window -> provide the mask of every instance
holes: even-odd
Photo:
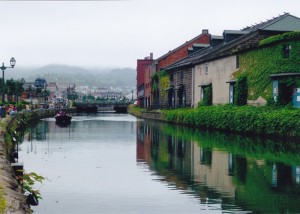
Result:
[[[180,73],[180,78],[183,79],[184,77],[184,71],[182,69]]]
[[[237,70],[240,66],[240,56],[238,54],[236,57],[236,68]]]
[[[173,81],[173,74],[170,74],[170,81]]]
[[[284,58],[289,58],[290,57],[291,45],[284,45],[284,51],[283,49]]]
[[[205,75],[208,75],[208,63],[206,63],[205,66]]]

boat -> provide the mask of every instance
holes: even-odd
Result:
[[[61,124],[69,124],[71,121],[72,117],[68,114],[63,111],[59,111],[55,116],[56,123]]]

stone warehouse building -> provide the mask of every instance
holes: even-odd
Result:
[[[197,45],[193,45],[187,48],[188,55],[170,64],[163,67],[159,60],[154,61],[157,68],[156,72],[166,71],[169,80],[168,87],[164,88],[158,83],[154,91],[152,88],[153,101],[152,105],[155,107],[161,107],[174,108],[187,106],[192,107],[197,107],[199,102],[201,102],[209,96],[212,104],[219,104],[234,103],[235,85],[238,75],[250,69],[244,66],[245,55],[254,50],[270,48],[270,45],[259,47],[260,41],[273,36],[296,30],[300,30],[300,19],[287,13],[272,19],[240,30],[225,30],[222,36],[216,36],[208,35],[209,40],[208,44]],[[266,99],[263,94],[260,94],[250,87],[247,103],[259,105],[266,103]],[[251,81],[264,81],[265,85],[271,84],[271,80],[268,76],[268,79],[259,78]],[[278,71],[275,69],[272,74],[292,72],[285,67],[281,66],[284,71]],[[286,48],[281,48],[282,51],[289,49],[289,39],[285,39],[285,44],[281,44]],[[284,64],[298,63],[291,58],[280,62]],[[259,69],[266,62],[260,61],[261,65],[256,65],[258,70],[263,75],[265,71]],[[279,77],[275,75],[271,76],[275,81],[274,90],[278,90],[276,84]],[[167,99],[160,96],[163,91],[167,92]],[[297,36],[291,40],[300,40]],[[297,96],[292,99],[297,100]],[[293,91],[297,91],[296,87]],[[298,71],[292,71],[297,73]]]

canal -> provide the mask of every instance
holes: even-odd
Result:
[[[25,172],[35,172],[47,178],[42,184],[38,184],[34,187],[40,190],[43,198],[38,206],[32,208],[35,213],[68,213],[72,214],[78,213],[175,213],[300,213],[300,144],[289,142],[275,142],[271,140],[197,130],[185,127],[175,126],[163,123],[139,119],[128,114],[97,114],[74,116],[70,125],[65,127],[58,126],[52,118],[44,119],[26,130],[23,141],[19,147],[19,162],[24,162]]]

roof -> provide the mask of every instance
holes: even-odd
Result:
[[[300,29],[300,19],[287,13],[284,14],[270,20],[242,29],[242,31],[237,31],[227,30],[223,33],[243,34],[239,37],[229,42],[220,44],[214,47],[210,47],[202,49],[174,63],[164,68],[166,70],[171,70],[177,68],[181,68],[185,66],[189,66],[211,60],[211,59],[220,57],[225,56],[227,51],[234,47],[241,46],[236,50],[238,51],[243,49],[250,48],[255,46],[255,40],[251,43],[246,44],[242,45],[245,41],[249,41],[253,38],[257,36],[262,35],[267,32],[269,35],[273,35],[283,32],[295,30]],[[284,26],[284,28],[281,27]]]
[[[215,35],[211,35],[211,39],[218,39],[222,40],[223,38],[223,36]]]
[[[224,34],[239,34],[244,35],[242,34],[246,34],[250,31],[246,31],[234,30],[224,30]]]
[[[285,31],[283,30],[290,31],[292,30],[291,27],[293,28],[293,21],[298,22],[296,21],[300,21],[300,19],[297,17],[293,16],[288,13],[284,13],[283,15],[280,15],[264,22],[260,22],[260,23],[249,26],[246,27],[241,30],[243,31],[247,31],[266,30],[275,30],[274,27],[280,30]],[[300,30],[299,27],[300,25],[298,24],[295,25],[298,26],[298,30]],[[288,24],[286,23],[289,22]]]
[[[187,66],[189,65],[196,59],[203,56],[211,51],[212,51],[212,49],[211,47],[207,47],[207,48],[202,49],[193,53],[182,59],[164,68],[163,69],[167,71],[175,68]]]
[[[196,40],[205,35],[208,35],[208,30],[203,30],[201,34],[188,41],[187,41],[183,44],[172,50],[171,50],[167,53],[160,57],[155,60],[156,61],[162,60],[164,58],[175,52],[180,49],[186,46],[186,45],[191,43]]]

